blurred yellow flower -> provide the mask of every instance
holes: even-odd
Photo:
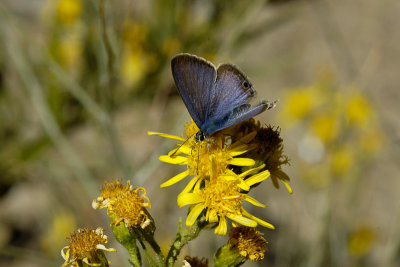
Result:
[[[79,0],[59,0],[56,11],[56,15],[58,20],[61,24],[68,25],[70,25],[76,22],[82,11],[82,2]]]
[[[365,97],[359,93],[354,95],[348,100],[346,107],[346,115],[347,121],[351,124],[355,124],[363,126],[369,122],[370,120],[371,122],[372,110],[371,105]]]
[[[351,235],[348,241],[348,250],[349,254],[355,257],[361,257],[370,252],[371,249],[375,240],[375,234],[373,230],[371,228],[367,227],[361,227],[361,228],[357,230],[354,234]]]
[[[355,149],[348,146],[343,146],[333,151],[332,160],[332,168],[334,173],[338,175],[342,175],[346,173],[353,165],[355,160],[354,150]]]
[[[60,211],[53,215],[51,224],[44,236],[42,237],[41,244],[44,250],[50,254],[53,254],[55,249],[58,250],[63,244],[66,236],[73,231],[76,227],[76,221],[74,216],[72,213]]]
[[[363,131],[360,137],[357,141],[361,148],[361,149],[366,156],[370,156],[376,153],[380,150],[381,150],[385,143],[385,137],[383,133],[378,128],[374,127],[371,127]]]
[[[77,71],[80,63],[83,50],[83,46],[82,42],[79,38],[79,37],[73,34],[69,34],[59,40],[58,49],[57,54],[60,60],[61,65],[65,66],[68,69]]]
[[[122,80],[126,86],[130,87],[137,83],[143,78],[146,73],[146,63],[140,51],[131,51],[130,49],[126,48],[123,53],[123,56],[121,62],[121,72]]]
[[[339,119],[337,116],[329,114],[319,114],[312,120],[311,125],[313,133],[322,141],[326,143],[327,142],[331,141],[337,137],[339,132]]]
[[[167,38],[163,44],[162,49],[162,50],[164,54],[170,57],[171,56],[179,52],[181,45],[180,41],[176,38]]]
[[[318,91],[312,86],[308,87],[294,89],[289,91],[284,98],[284,103],[286,103],[282,106],[282,113],[285,118],[288,122],[293,123],[293,120],[298,120],[304,118],[312,110],[318,105]]]
[[[133,51],[142,50],[143,46],[148,34],[148,29],[146,25],[133,20],[129,20],[125,21],[122,27],[122,38],[125,46],[129,47],[129,50]]]

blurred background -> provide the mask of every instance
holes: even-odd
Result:
[[[161,0],[145,1],[123,0],[1,0],[0,8],[0,266],[60,266],[63,262],[59,252],[67,243],[65,238],[78,227],[104,227],[111,243],[120,253],[107,253],[113,266],[128,266],[128,257],[112,237],[105,212],[91,209],[91,201],[96,198],[103,181],[115,178],[130,179],[133,186],[145,186],[152,205],[151,213],[156,220],[157,236],[163,250],[167,250],[175,235],[179,217],[185,218],[185,210],[176,206],[176,196],[184,188],[185,182],[163,189],[158,186],[183,169],[159,162],[157,157],[175,147],[175,141],[146,136],[149,130],[181,135],[189,115],[175,88],[170,69],[170,58],[177,53],[186,52],[202,56],[215,63],[230,62],[240,66],[258,91],[258,99],[279,100],[277,107],[256,117],[263,123],[279,126],[290,165],[283,167],[291,178],[292,195],[283,187],[276,191],[269,179],[250,193],[269,208],[245,207],[251,212],[276,226],[276,230],[263,229],[269,250],[261,263],[246,262],[244,266],[400,266],[400,260],[400,163],[399,79],[400,57],[400,2],[396,0],[336,0],[282,0],[260,1],[188,0],[183,1]],[[226,242],[226,237],[218,237],[210,230],[188,245],[182,255],[212,258],[211,253]]]

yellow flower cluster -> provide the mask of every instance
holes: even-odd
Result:
[[[299,139],[299,156],[305,160],[305,177],[316,177],[314,172],[319,173],[317,181],[309,180],[312,185],[320,186],[326,185],[335,177],[339,177],[353,173],[363,160],[373,156],[379,151],[383,144],[383,134],[380,130],[374,105],[361,90],[355,87],[341,88],[334,83],[332,77],[326,75],[316,83],[307,87],[296,88],[289,90],[283,100],[281,112],[282,122],[288,126],[297,126],[297,135]],[[312,164],[313,168],[308,168],[307,163]]]
[[[168,154],[158,157],[163,162],[187,166],[186,170],[163,183],[160,187],[166,187],[174,184],[190,176],[194,176],[179,195],[177,201],[179,206],[192,205],[186,221],[187,226],[193,225],[202,213],[209,223],[219,223],[215,230],[215,234],[224,236],[227,232],[227,217],[238,224],[253,227],[260,225],[273,229],[274,226],[252,215],[245,210],[242,205],[243,200],[259,207],[267,207],[254,199],[247,195],[251,188],[271,176],[271,169],[275,179],[280,180],[291,190],[288,184],[289,178],[281,169],[281,165],[288,162],[287,158],[283,155],[282,140],[279,136],[279,132],[271,127],[263,128],[252,119],[220,132],[216,133],[200,142],[195,141],[195,136],[199,129],[193,121],[185,126],[185,132],[187,139],[177,136],[149,131],[148,135],[155,135],[179,141],[178,147],[172,150]]]
[[[92,207],[95,209],[102,208],[106,208],[108,214],[116,216],[116,219],[110,225],[118,225],[122,222],[128,227],[136,227],[140,225],[143,229],[149,225],[150,221],[149,217],[145,208],[151,208],[150,202],[146,195],[145,189],[140,187],[136,189],[131,185],[129,179],[125,187],[121,181],[112,180],[114,181],[104,183],[100,196],[92,202]]]

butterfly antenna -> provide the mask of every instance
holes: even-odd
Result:
[[[187,141],[191,139],[195,134],[193,134],[193,135],[189,137],[189,138],[185,140],[183,144],[177,148],[176,149],[170,156],[171,157],[172,157],[178,152],[181,147],[187,143]]]

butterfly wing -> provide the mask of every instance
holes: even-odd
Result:
[[[220,64],[217,70],[217,76],[213,92],[212,102],[210,104],[210,109],[207,118],[212,121],[217,120],[228,113],[235,108],[243,104],[247,103],[257,93],[245,75],[235,66],[231,64]]]
[[[251,118],[266,110],[275,106],[275,102],[263,102],[253,108],[248,104],[249,100],[255,96],[256,92],[244,73],[240,71],[237,67],[231,64],[220,64],[217,70],[217,76],[215,85],[213,89],[209,112],[207,115],[204,127],[207,135],[219,130],[226,128],[235,124]]]
[[[207,115],[211,106],[212,93],[217,75],[215,66],[211,63],[202,58],[188,54],[179,54],[172,59],[171,64],[172,73],[179,92],[192,118],[198,127],[204,132],[204,123],[207,119]]]
[[[272,102],[264,101],[259,104],[253,107],[249,104],[243,104],[235,108],[228,113],[224,116],[220,118],[215,120],[210,124],[208,124],[207,130],[206,134],[208,134],[221,130],[239,123],[249,119],[263,112],[264,111],[275,107],[276,101]]]

